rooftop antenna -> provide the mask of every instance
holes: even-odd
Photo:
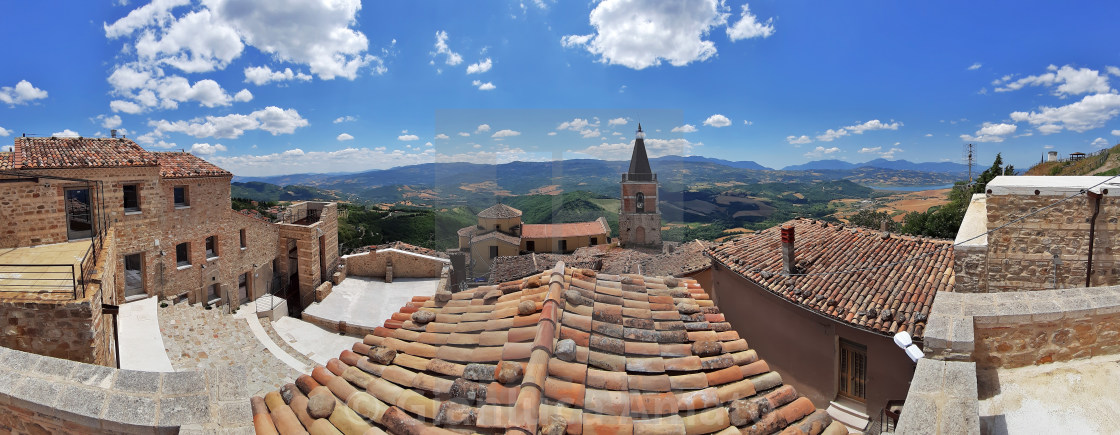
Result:
[[[973,180],[972,169],[974,157],[974,147],[971,143],[967,145],[967,154],[969,174],[969,185],[973,185]]]

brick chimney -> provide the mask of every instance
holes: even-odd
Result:
[[[783,273],[790,274],[796,273],[795,269],[796,258],[794,245],[795,239],[794,226],[783,226],[781,229],[782,253],[783,267]]]

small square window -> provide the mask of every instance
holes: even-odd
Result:
[[[123,185],[123,206],[125,212],[139,212],[140,210],[139,185]]]
[[[190,260],[190,251],[189,242],[184,242],[186,243],[181,243],[176,246],[176,256],[177,266],[182,267],[191,265]]]
[[[187,186],[175,186],[173,194],[174,200],[174,205],[177,207],[184,207],[189,206],[189,194]]]
[[[498,255],[498,247],[496,246],[490,246],[489,249],[489,257],[492,258],[496,258]]]
[[[245,248],[247,248],[247,241],[246,230],[242,228],[239,232],[240,243],[240,247],[244,249]]]
[[[206,257],[209,259],[213,258],[218,257],[219,253],[216,238],[216,236],[211,236],[206,238],[206,243],[205,247],[206,251]]]

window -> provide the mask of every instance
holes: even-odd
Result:
[[[123,206],[125,212],[140,212],[139,189],[139,185],[125,185],[123,188]]]
[[[242,228],[239,232],[240,246],[243,250],[247,248],[247,243],[246,230]]]
[[[841,339],[840,343],[839,366],[839,395],[849,398],[862,402],[866,400],[866,347]]]
[[[206,238],[206,242],[205,246],[207,259],[215,258],[219,256],[216,240],[216,236],[211,236]]]
[[[189,194],[187,186],[175,186],[173,195],[174,199],[174,205],[177,207],[185,207],[189,206]]]
[[[498,247],[496,246],[490,246],[489,249],[489,258],[496,258],[498,255]]]
[[[124,256],[125,284],[125,294],[126,300],[138,298],[145,295],[143,284],[143,269],[142,265],[143,259],[143,254],[138,253]]]
[[[559,243],[559,248],[560,252],[566,252],[567,250],[567,241],[565,240],[560,240]]]
[[[248,301],[249,275],[249,273],[244,273],[239,276],[238,285],[238,290],[239,302],[242,303]]]
[[[535,241],[527,241],[526,244],[526,250],[529,251],[535,251]]]
[[[501,225],[499,224],[495,224],[495,230],[501,230]]]
[[[597,245],[598,243],[598,238],[596,237],[591,237],[590,241],[590,245]]]
[[[176,246],[176,256],[177,266],[181,268],[190,266],[190,251],[189,242],[184,242],[186,243],[181,243]]]
[[[636,195],[636,212],[641,213],[645,212],[645,194],[639,191]]]

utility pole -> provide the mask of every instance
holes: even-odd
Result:
[[[967,144],[967,154],[969,173],[969,185],[971,186],[973,183],[972,169],[974,156],[974,148],[972,144]]]

